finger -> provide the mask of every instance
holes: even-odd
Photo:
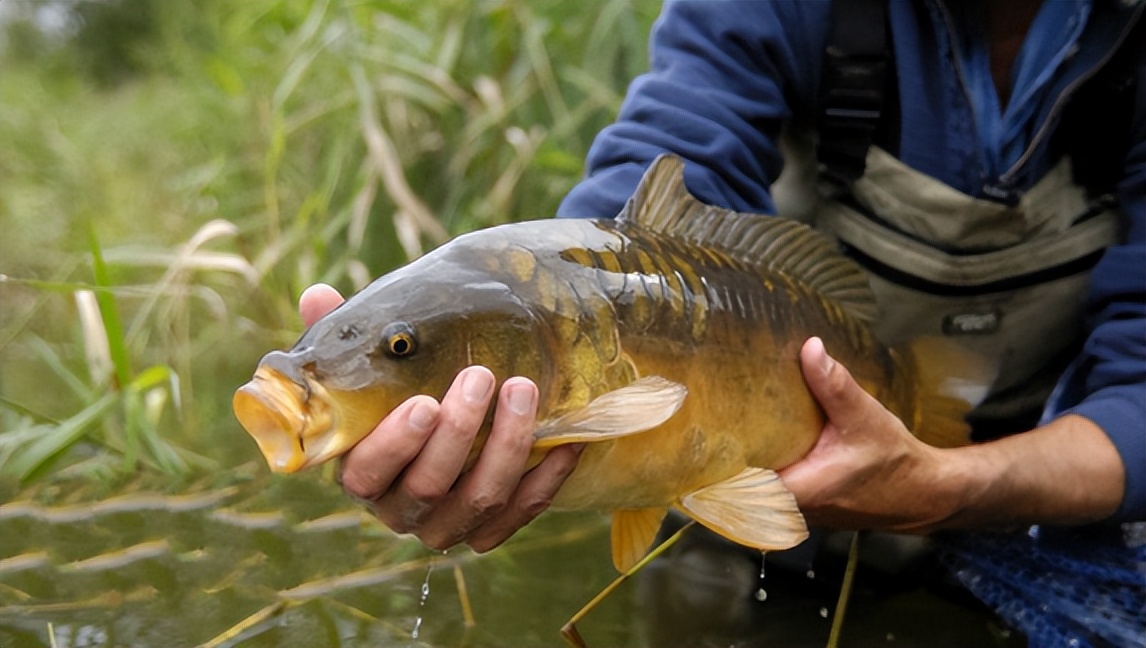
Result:
[[[584,444],[574,444],[555,448],[535,467],[523,477],[513,497],[505,508],[471,533],[466,543],[478,553],[490,550],[498,546],[547,509],[567,478],[575,469]]]
[[[412,462],[392,494],[385,496],[384,508],[401,513],[403,518],[394,522],[407,530],[416,529],[427,512],[446,495],[457,481],[476,436],[484,421],[495,382],[493,374],[485,367],[473,366],[461,371],[442,400],[439,421],[418,457]]]
[[[838,448],[839,429],[830,425],[824,429],[812,450],[802,459],[778,471],[785,486],[793,494],[802,510],[821,503],[825,493],[833,491],[841,474],[840,470],[834,469],[833,462],[838,459],[832,448]]]
[[[439,419],[440,407],[436,400],[427,396],[414,396],[393,411],[368,435],[344,455],[341,470],[341,482],[344,489],[350,494],[361,499],[376,500],[390,489],[394,481],[421,452]]]
[[[299,310],[305,326],[309,327],[322,317],[341,304],[344,300],[338,291],[329,285],[319,283],[311,286],[304,290],[299,299]]]
[[[821,339],[816,336],[807,340],[801,350],[800,357],[804,378],[812,394],[824,410],[829,420],[841,426],[853,420],[858,416],[867,413],[865,407],[869,405],[870,396],[858,385],[847,369],[828,354]]]
[[[446,549],[462,541],[475,528],[503,509],[510,500],[525,471],[532,445],[537,403],[537,387],[526,378],[510,378],[501,388],[491,432],[474,467],[463,475],[456,488],[439,509],[428,515],[419,529],[419,538],[432,548]]]

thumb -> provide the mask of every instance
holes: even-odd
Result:
[[[806,341],[800,352],[801,367],[806,384],[816,400],[824,410],[828,419],[840,427],[865,415],[871,398],[858,384],[847,369],[828,354],[821,339],[813,336]]]
[[[299,310],[305,326],[309,327],[344,301],[339,292],[327,284],[318,283],[311,286],[304,290],[299,299]]]

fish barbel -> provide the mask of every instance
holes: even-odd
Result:
[[[674,507],[733,541],[763,550],[787,549],[808,535],[795,501],[775,472],[810,451],[825,421],[803,380],[797,353],[807,338],[817,335],[866,389],[923,438],[962,438],[968,430],[961,416],[970,406],[940,388],[960,371],[952,357],[931,358],[926,345],[893,349],[879,343],[869,327],[876,307],[864,273],[809,226],[779,218],[737,213],[703,204],[687,193],[681,159],[663,155],[652,166],[617,220],[550,220],[509,224],[467,234],[378,279],[309,328],[290,351],[271,351],[261,360],[252,381],[239,388],[232,403],[238,419],[257,442],[273,472],[292,472],[327,461],[349,450],[397,405],[417,393],[441,397],[461,368],[480,363],[501,379],[526,375],[538,385],[540,396],[533,462],[559,444],[586,443],[577,467],[555,497],[554,508],[613,511],[613,561],[626,570],[646,552],[668,507]],[[468,457],[472,466],[488,434],[491,411]]]

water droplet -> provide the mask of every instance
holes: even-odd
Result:
[[[806,572],[806,577],[809,579],[813,579],[815,578],[815,574],[814,570],[810,569]]]
[[[828,609],[825,607],[821,607],[819,613],[821,617],[826,619],[828,616]]]
[[[415,640],[419,639],[420,629],[423,622],[422,609],[425,605],[430,593],[430,587],[429,582],[434,569],[434,564],[432,563],[428,566],[425,578],[420,589],[419,612],[416,618],[414,627],[411,633],[411,638]]]
[[[755,596],[756,600],[762,602],[766,601],[767,597],[767,593],[764,588],[761,587],[756,591]]]

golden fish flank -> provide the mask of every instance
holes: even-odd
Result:
[[[653,165],[616,221],[552,220],[505,225],[462,236],[406,266],[380,278],[310,328],[291,350],[270,352],[234,398],[235,415],[256,440],[273,471],[291,472],[326,461],[348,450],[387,413],[413,394],[443,395],[457,371],[473,363],[487,366],[499,377],[529,376],[541,392],[534,460],[556,445],[586,441],[579,465],[556,496],[555,507],[614,511],[613,556],[620,569],[633,564],[647,549],[667,508],[673,506],[732,540],[766,551],[794,546],[806,536],[803,519],[775,471],[799,459],[814,445],[823,417],[803,383],[796,355],[807,337],[817,335],[871,393],[926,438],[957,439],[967,431],[961,417],[968,406],[937,392],[953,363],[933,363],[909,349],[891,350],[874,339],[868,324],[876,309],[863,272],[807,226],[781,219],[736,213],[702,204],[686,192],[680,159],[662,156]],[[491,413],[470,455],[473,461],[486,438]]]

